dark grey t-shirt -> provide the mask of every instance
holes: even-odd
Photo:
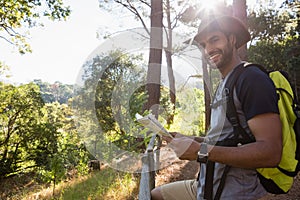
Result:
[[[234,100],[242,126],[249,130],[246,121],[259,114],[267,113],[271,112],[278,113],[277,101],[277,97],[274,85],[270,78],[266,74],[256,67],[247,67],[238,80],[234,92]],[[222,200],[232,199],[239,200],[251,200],[260,198],[266,194],[266,192],[262,185],[261,185],[255,169],[244,169],[232,167],[228,173],[223,191],[221,197]],[[218,106],[212,106],[211,121],[211,127],[207,134],[206,140],[211,143],[211,141],[221,141],[227,138],[232,137],[233,129],[226,117],[226,102],[221,99],[225,99],[224,88],[225,84],[228,78],[231,73],[230,72],[220,84],[217,90],[212,104]],[[203,163],[200,170],[197,195],[198,200],[203,199],[206,167]],[[215,194],[219,185],[220,181],[225,165],[218,163],[215,164],[214,179],[214,186],[213,193]]]

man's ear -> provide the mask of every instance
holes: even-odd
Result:
[[[232,34],[230,34],[228,38],[229,42],[233,45],[231,46],[236,46],[236,35]]]

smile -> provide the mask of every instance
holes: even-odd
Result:
[[[211,55],[210,54],[209,60],[213,61],[217,59],[220,55],[219,53]]]

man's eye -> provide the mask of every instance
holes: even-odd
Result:
[[[214,40],[213,38],[211,42],[214,43],[218,41],[218,38],[214,38]]]

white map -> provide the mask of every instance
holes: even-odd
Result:
[[[148,128],[155,133],[160,134],[162,136],[170,137],[173,138],[173,137],[161,124],[155,117],[153,114],[150,114],[146,116],[143,116],[137,113],[136,112],[135,118],[136,116],[137,121],[143,125],[144,127]]]

